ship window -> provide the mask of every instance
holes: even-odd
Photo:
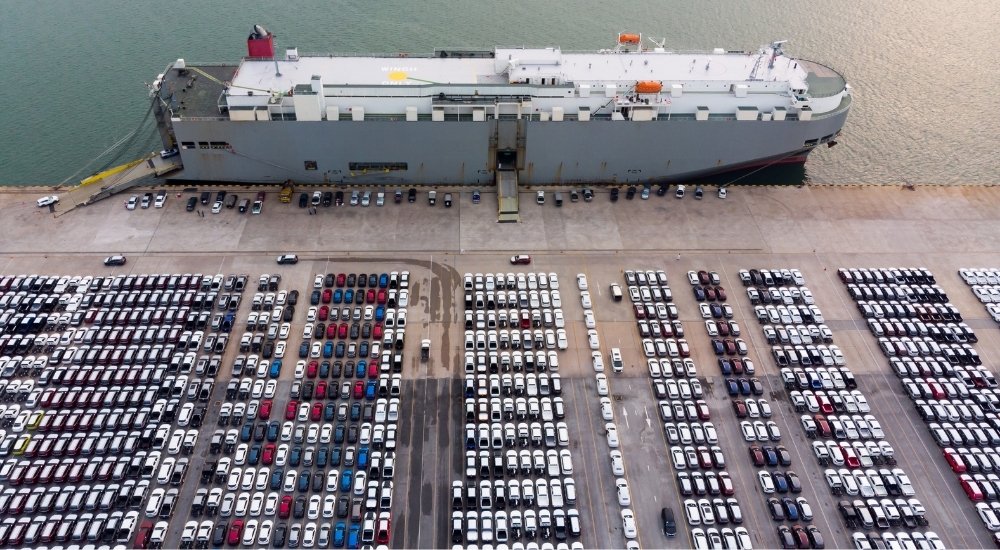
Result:
[[[376,171],[403,171],[408,170],[408,165],[404,162],[351,162],[349,165],[349,170],[354,171],[365,171],[369,170]]]
[[[210,148],[215,149],[227,149],[229,148],[229,144],[225,142],[210,142]]]
[[[805,141],[804,146],[809,147],[817,145],[818,141],[818,139],[813,139]]]
[[[318,165],[316,161],[310,160],[305,160],[304,163],[305,170],[309,170],[313,171],[318,169]]]
[[[194,149],[196,146],[195,142],[182,142],[181,147],[182,145],[182,149]]]
[[[210,149],[209,142],[198,142],[199,149]]]

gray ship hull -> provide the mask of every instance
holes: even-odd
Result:
[[[246,122],[217,119],[205,120],[173,119],[172,126],[177,144],[189,144],[180,151],[184,168],[170,179],[251,183],[278,183],[290,179],[300,183],[358,185],[486,185],[493,184],[498,152],[507,143],[516,142],[518,176],[520,185],[638,183],[680,181],[746,167],[789,162],[802,162],[814,147],[834,139],[844,124],[851,104],[848,97],[837,110],[808,120],[777,121],[721,119],[699,121],[690,116],[644,122],[600,120],[580,121],[518,120],[517,138],[498,136],[496,121],[404,121],[380,120],[320,122],[290,121]]]

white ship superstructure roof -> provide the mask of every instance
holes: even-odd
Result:
[[[665,51],[565,53],[553,48],[497,48],[495,58],[332,56],[303,56],[293,60],[276,60],[246,59],[240,64],[229,91],[229,95],[247,95],[253,90],[282,92],[307,83],[317,74],[325,86],[421,86],[429,84],[454,85],[494,85],[516,83],[541,75],[558,78],[558,84],[633,84],[637,81],[658,81],[666,85],[674,83],[763,82],[787,82],[787,89],[805,89],[807,72],[796,60],[782,55],[776,56],[772,66],[770,48],[754,53],[674,53]]]

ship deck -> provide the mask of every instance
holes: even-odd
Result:
[[[188,64],[185,71],[171,69],[165,74],[161,90],[167,90],[172,96],[170,107],[175,117],[193,118],[222,116],[219,110],[219,98],[224,89],[224,83],[231,81],[236,73],[237,65],[209,64]]]

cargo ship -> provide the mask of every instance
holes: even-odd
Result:
[[[257,24],[247,39],[247,55],[237,64],[197,63],[176,59],[154,81],[150,94],[165,155],[179,156],[180,169],[169,176],[177,180],[280,184],[287,180],[308,184],[355,185],[489,185],[505,178],[514,185],[581,184],[639,184],[683,181],[721,172],[785,163],[803,163],[814,148],[836,144],[852,104],[851,87],[842,75],[821,63],[787,56],[781,40],[752,51],[676,51],[665,48],[664,41],[622,32],[611,48],[588,52],[565,52],[556,47],[497,47],[491,50],[438,50],[428,54],[359,55],[305,54],[292,47],[277,53],[274,35]]]

